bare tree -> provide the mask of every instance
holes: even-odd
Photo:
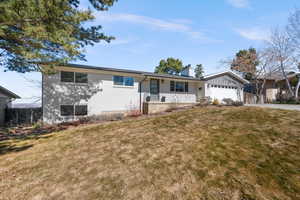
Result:
[[[263,103],[263,99],[262,98],[264,90],[265,92],[265,87],[268,76],[269,78],[273,73],[278,71],[278,66],[277,68],[274,64],[274,56],[268,49],[264,49],[257,52],[257,58],[258,64],[256,68],[256,70],[252,77],[252,82],[255,86],[255,92],[257,99],[257,103]]]
[[[291,97],[295,97],[294,91],[292,89],[291,85],[287,76],[287,71],[295,68],[296,63],[297,63],[295,55],[295,48],[292,41],[291,37],[284,31],[280,31],[279,29],[275,29],[272,33],[269,41],[267,41],[267,48],[270,54],[272,54],[275,66],[278,66],[284,78],[285,79],[289,94]]]
[[[290,16],[289,18],[289,22],[287,28],[287,32],[292,41],[292,45],[294,46],[296,53],[298,59],[300,55],[300,9],[296,9]],[[297,101],[298,99],[298,97],[300,85],[300,77],[298,74],[298,83],[295,90],[295,97]],[[298,64],[298,72],[300,72],[300,64]]]
[[[252,91],[256,97],[256,103],[263,103],[263,92],[265,91],[265,87],[267,78],[275,72],[278,71],[278,67],[275,66],[274,61],[274,56],[270,50],[268,49],[257,50],[253,48],[248,49],[250,50],[242,50],[238,52],[234,58],[230,58],[220,61],[221,64],[228,67],[232,70],[242,73],[244,77],[250,81],[252,89]]]

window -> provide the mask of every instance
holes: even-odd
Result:
[[[184,82],[176,82],[176,92],[184,92]]]
[[[180,82],[170,81],[170,91],[172,92],[176,91],[177,92],[188,92],[189,88],[189,86],[188,82]]]
[[[188,92],[189,90],[189,88],[188,90],[189,86],[188,82],[185,82],[185,92]]]
[[[60,109],[61,115],[62,116],[73,116],[74,114],[74,106],[72,105],[61,105]]]
[[[61,71],[61,82],[74,82],[74,72],[71,72]]]
[[[88,75],[85,73],[71,72],[61,71],[61,82],[78,83],[88,83]]]
[[[132,77],[116,76],[113,76],[113,79],[114,85],[127,86],[134,86],[134,78]]]
[[[87,105],[61,105],[60,108],[61,116],[84,116],[88,114],[88,112]]]
[[[88,83],[88,75],[85,73],[77,73],[76,71],[75,76],[75,82],[78,83]]]
[[[83,116],[88,114],[87,105],[75,105],[75,115],[78,116]]]
[[[134,86],[134,79],[131,77],[124,77],[124,80],[125,86]]]
[[[175,91],[175,81],[171,81],[170,84],[170,91],[173,92]]]

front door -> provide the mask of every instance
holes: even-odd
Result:
[[[160,88],[159,79],[151,79],[150,82],[150,97],[151,101],[159,101],[159,92]]]

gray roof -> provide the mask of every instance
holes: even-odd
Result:
[[[176,75],[162,74],[155,73],[151,72],[140,71],[123,69],[114,68],[102,67],[93,66],[87,65],[71,64],[62,65],[65,67],[79,68],[86,69],[101,70],[105,71],[118,72],[129,73],[136,74],[144,76],[148,76],[162,78],[178,79],[200,81],[201,79],[196,78],[192,77]]]
[[[12,92],[5,88],[1,86],[0,87],[0,92],[11,98],[16,98],[14,99],[20,98],[21,98],[21,97]]]
[[[277,71],[276,72],[265,74],[267,75],[262,75],[257,78],[262,79],[266,78],[264,79],[268,80],[271,80],[280,81],[285,79],[282,73],[283,72]],[[290,71],[291,72],[286,72],[288,78],[292,78],[300,74],[300,72],[296,72]]]
[[[235,73],[232,71],[224,71],[222,72],[215,73],[213,74],[205,75],[203,79],[206,80],[214,79],[215,78],[219,76],[222,76],[226,74],[231,76],[235,78],[241,82],[244,83],[248,83],[250,82],[239,75]]]

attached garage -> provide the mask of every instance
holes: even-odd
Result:
[[[249,83],[249,82],[240,76],[231,71],[226,71],[219,73],[205,76],[204,78],[205,82],[205,86],[204,88],[205,92],[205,97],[209,97],[213,100],[216,99],[222,102],[224,98],[225,99],[231,99],[235,101],[243,101],[243,89],[245,84]]]

